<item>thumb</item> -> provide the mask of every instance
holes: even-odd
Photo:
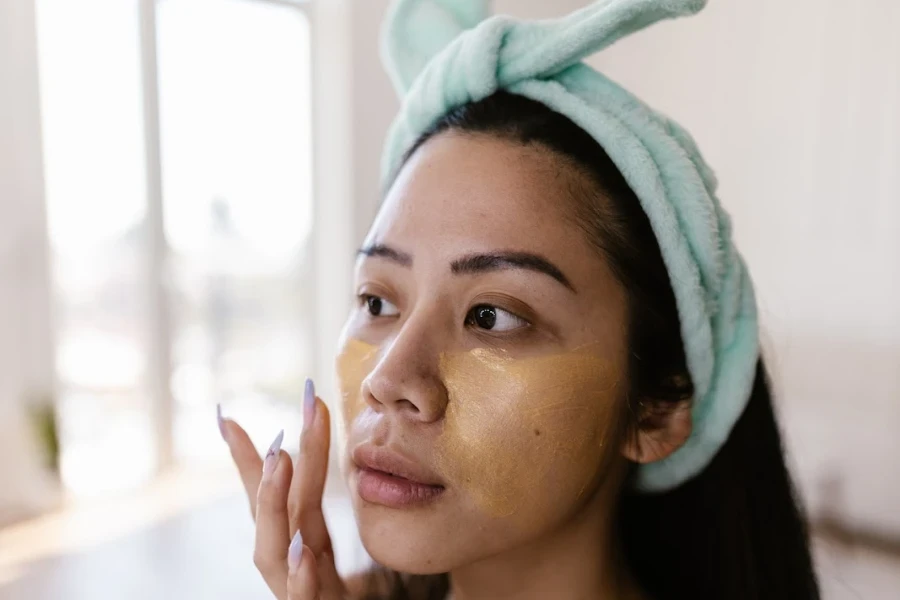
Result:
[[[329,600],[346,598],[346,588],[336,569],[334,558],[330,552],[327,551],[322,553],[318,559],[318,572],[324,597]]]
[[[288,561],[289,571],[287,584],[288,600],[322,600],[322,596],[319,581],[315,556],[309,548],[303,544],[302,538],[298,529],[291,542],[288,553]]]
[[[288,600],[342,600],[345,596],[345,589],[342,581],[337,573],[332,555],[326,551],[317,559],[311,549],[303,543],[299,530],[292,540],[288,553],[288,563],[289,571],[287,584]]]

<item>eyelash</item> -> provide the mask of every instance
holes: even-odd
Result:
[[[360,308],[371,309],[371,304],[373,300],[377,300],[380,302],[387,302],[393,306],[393,304],[386,300],[382,297],[374,294],[363,293],[358,295],[358,300]],[[369,312],[370,318],[377,318],[383,315],[374,315]],[[393,316],[392,314],[387,316]]]
[[[506,335],[513,335],[522,332],[532,327],[532,323],[527,319],[512,311],[497,305],[483,302],[475,305],[467,311],[465,321],[466,326],[495,336]],[[486,309],[484,308],[494,309],[497,311],[506,313],[523,324],[510,330],[503,330],[494,332],[490,329],[478,327],[473,318],[473,312],[479,309]],[[362,293],[357,296],[359,307],[370,311],[372,306],[373,301],[387,302],[393,306],[394,305],[382,297],[374,294]],[[368,312],[369,319],[376,319],[383,316],[374,314]],[[396,315],[387,315],[384,318],[392,317]],[[494,316],[496,320],[496,313]]]

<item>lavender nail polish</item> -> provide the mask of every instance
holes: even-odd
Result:
[[[289,547],[288,558],[289,568],[291,572],[294,572],[299,566],[301,562],[303,544],[302,537],[299,530],[298,530],[293,537]]]
[[[284,430],[281,430],[270,446],[265,457],[263,467],[263,475],[265,476],[271,474],[274,470],[277,463],[284,435]]]
[[[216,407],[218,427],[222,438],[227,441],[226,434],[222,412],[221,404],[218,402]]]
[[[308,378],[305,385],[304,406],[304,430],[306,430],[312,423],[315,417],[316,407],[315,389],[313,381]]]

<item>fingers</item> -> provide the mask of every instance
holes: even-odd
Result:
[[[280,450],[283,432],[279,434],[267,452],[265,460],[261,459],[245,431],[236,422],[219,417],[219,426],[240,473],[256,522],[255,565],[278,600],[338,600],[344,596],[344,586],[335,568],[332,546],[322,510],[322,499],[327,475],[330,440],[330,415],[324,403],[316,397],[312,382],[308,380],[304,400],[304,426],[296,466],[292,466],[289,455]],[[294,544],[288,534],[293,531],[303,536]]]
[[[292,531],[300,530],[304,543],[321,560],[323,552],[332,553],[332,547],[322,509],[322,498],[327,477],[330,440],[330,416],[326,405],[315,396],[315,391],[311,381],[307,381],[304,403],[304,427],[300,442],[300,451],[294,467],[294,476],[291,487],[288,503]]]
[[[346,595],[346,589],[343,581],[337,571],[333,555],[329,550],[318,557],[317,561],[320,586],[323,591],[323,595],[327,598],[344,598]]]
[[[234,462],[237,467],[248,498],[252,515],[256,516],[256,506],[257,492],[261,478],[263,462],[246,432],[240,425],[229,419],[223,419],[221,412],[221,406],[217,406],[217,413],[219,428],[223,438],[228,445]]]
[[[280,449],[283,438],[283,431],[278,434],[270,447],[263,464],[256,505],[256,539],[254,553],[254,563],[266,582],[277,598],[285,598],[287,593],[286,589],[288,548],[290,543],[287,501],[293,469],[289,455]]]
[[[289,574],[287,580],[287,600],[322,600],[320,589],[317,565],[316,559],[311,549],[303,544],[303,538],[298,530],[291,542],[288,556]]]

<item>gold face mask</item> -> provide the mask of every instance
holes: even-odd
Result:
[[[522,358],[515,358],[502,351],[480,348],[465,352],[443,354],[440,359],[440,376],[449,396],[432,465],[451,486],[464,490],[480,508],[495,516],[511,515],[521,503],[540,501],[542,486],[553,484],[557,470],[565,468],[570,482],[573,470],[583,492],[595,477],[605,450],[604,444],[617,398],[617,371],[587,347],[557,355]],[[345,343],[337,362],[342,400],[343,425],[346,429],[365,411],[366,403],[360,392],[363,379],[377,366],[380,348],[352,339]]]

